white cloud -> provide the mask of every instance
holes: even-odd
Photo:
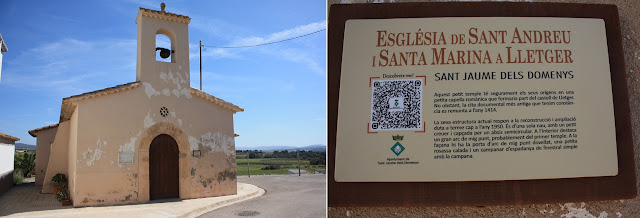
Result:
[[[189,27],[216,37],[226,40],[232,40],[236,39],[238,35],[248,35],[251,31],[246,28],[230,23],[226,22],[222,20],[208,17],[204,16],[194,15],[189,17],[192,17]],[[203,44],[207,44],[211,45],[215,43],[213,42],[204,40]]]
[[[257,52],[262,54],[305,65],[315,73],[319,75],[324,75],[325,71],[325,64],[318,61],[325,55],[325,48],[324,44],[319,46],[306,43],[304,39],[300,38],[289,42],[270,45],[248,48],[235,48],[231,49],[213,48],[207,48],[203,53],[203,57],[224,58],[231,58],[238,59],[243,57],[243,54],[251,52]],[[215,45],[218,47],[231,47],[253,45],[274,42],[326,29],[327,21],[322,21],[303,25],[280,31],[262,36],[252,36],[233,39],[231,42],[225,45]],[[226,26],[217,24],[219,25],[211,25],[207,32],[215,32],[217,36],[224,32],[226,36],[233,35],[226,31]],[[190,55],[191,58],[198,58],[198,44],[190,44],[191,51],[193,51]],[[220,20],[215,23],[223,23]],[[211,44],[202,43],[206,45]],[[321,32],[319,34],[325,34]]]
[[[135,80],[136,40],[108,39],[90,41],[70,38],[41,44],[21,52],[14,58],[4,61],[3,85],[14,87],[19,87],[31,90],[44,91],[50,94],[73,95]]]
[[[67,17],[63,16],[59,16],[51,14],[44,14],[42,15],[51,19],[57,20],[65,22],[80,23],[80,20]]]
[[[241,55],[234,53],[233,52],[227,49],[215,48],[203,48],[202,51],[202,56],[203,58],[210,57],[216,59],[224,58],[239,59],[244,59]],[[189,45],[190,51],[189,58],[190,56],[190,61],[197,63],[200,53],[199,55],[199,50],[198,48],[199,44],[195,44],[191,43]]]
[[[317,58],[308,52],[301,49],[295,48],[290,48],[286,49],[277,50],[273,49],[265,49],[261,51],[264,53],[270,55],[272,55],[294,62],[307,65],[313,72],[319,75],[324,75],[325,71],[323,67],[326,64],[322,63],[318,63]]]
[[[239,46],[252,45],[273,42],[290,38],[310,33],[318,31],[326,28],[326,21],[321,21],[323,22],[318,22],[304,25],[300,26],[274,33],[270,34],[265,37],[259,37],[255,36],[243,38],[237,40],[233,42],[230,46]]]
[[[275,79],[264,77],[249,77],[238,75],[230,75],[218,73],[207,72],[203,72],[207,77],[203,83],[206,84],[212,84],[212,81],[217,81],[213,83],[218,85],[206,85],[202,88],[208,93],[212,93],[218,97],[223,97],[218,95],[223,92],[227,95],[231,94],[248,93],[264,92],[264,90],[269,90],[279,92],[290,92],[296,89],[295,83],[289,80]],[[224,83],[220,83],[219,81],[225,81]],[[242,89],[238,89],[238,87],[243,87]]]

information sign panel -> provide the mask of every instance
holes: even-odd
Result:
[[[485,3],[412,3],[332,5],[329,12],[328,47],[328,172],[329,206],[414,206],[437,205],[484,205],[596,200],[631,198],[636,196],[635,171],[628,96],[617,8],[612,5],[537,3]]]

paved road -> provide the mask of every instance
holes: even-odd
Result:
[[[266,193],[260,197],[221,208],[204,214],[199,217],[242,217],[246,216],[257,217],[326,217],[326,174],[301,175],[300,177],[295,175],[263,176],[242,176],[238,177],[238,182],[253,184],[266,190]]]
[[[39,186],[34,186],[34,183],[25,183],[14,187],[13,187],[4,193],[0,193],[0,217],[10,215],[10,214],[34,211],[51,210],[69,208],[71,207],[63,207],[55,198],[53,194],[39,194],[42,188]]]
[[[235,203],[244,198],[262,193],[262,189],[250,184],[242,183],[238,183],[238,194],[216,197],[192,199],[165,199],[155,200],[148,203],[127,205],[113,206],[84,207],[74,208],[70,206],[62,207],[60,202],[54,199],[53,194],[40,194],[41,187],[35,186],[33,183],[15,186],[5,193],[0,195],[0,217],[6,216],[27,217],[62,217],[66,218],[107,217],[126,218],[130,217],[134,218],[143,217],[179,217],[205,210],[211,208]]]

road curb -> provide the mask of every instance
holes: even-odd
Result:
[[[238,186],[242,185],[245,189],[251,189],[248,194],[242,195],[235,198],[222,201],[199,208],[178,216],[182,218],[188,218],[197,217],[201,215],[219,208],[223,207],[237,203],[255,198],[263,195],[266,191],[263,189],[254,185],[245,183],[238,183]]]
[[[175,202],[144,204],[137,204],[97,207],[67,208],[21,212],[7,215],[10,217],[118,217],[122,218],[129,217],[140,217],[144,216],[149,217],[196,217],[213,210],[264,195],[265,190],[254,185],[243,183],[238,183],[238,191],[236,195],[231,195],[207,198],[187,199]]]

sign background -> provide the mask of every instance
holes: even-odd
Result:
[[[616,143],[608,58],[604,23],[602,19],[550,18],[507,18],[480,17],[466,18],[360,19],[347,21],[342,65],[336,150],[335,177],[338,182],[372,182],[437,181],[468,181],[563,178],[595,176],[612,176],[617,174]],[[529,118],[577,117],[577,150],[556,150],[451,153],[447,155],[466,154],[475,156],[470,159],[434,159],[434,125],[434,121]],[[368,86],[371,77],[382,77],[383,74],[411,74],[426,76],[422,97],[422,119],[426,123],[424,132],[397,130],[379,131],[371,135],[365,127],[371,116],[371,90]],[[482,50],[491,53],[494,61],[498,53],[502,54],[505,63],[384,67],[371,67],[371,55],[377,55],[381,48],[376,46],[378,38],[377,30],[385,30],[391,33],[417,31],[419,28],[426,32],[443,32],[447,41],[447,45],[385,47],[389,52],[420,51],[427,53],[427,62],[431,64],[431,48],[452,50]],[[498,112],[470,113],[434,113],[434,93],[477,92],[491,91],[575,91],[575,104],[570,106],[497,107]],[[573,52],[573,63],[533,63],[507,64],[506,46],[516,49],[568,49]],[[571,30],[571,44],[510,44],[515,27],[520,30]],[[482,30],[507,30],[506,44],[462,45],[450,45],[450,34],[466,33],[472,27]],[[434,73],[460,72],[460,77],[464,77],[464,72],[492,72],[496,72],[498,78],[494,80],[471,80],[435,81]],[[421,164],[412,165],[380,165],[376,163],[397,156],[388,150],[395,143],[390,135],[402,134],[405,138],[400,142],[407,149],[398,158],[408,158]],[[554,70],[573,71],[574,79],[527,79],[526,71],[550,71]],[[508,71],[524,71],[526,78],[517,80],[502,80],[499,73]],[[526,134],[506,134],[490,136],[532,135],[542,135],[542,133]],[[468,149],[479,149],[488,147],[464,147]],[[503,148],[523,146],[490,146]],[[423,77],[402,78],[423,80]],[[385,81],[390,79],[381,78],[373,81]],[[510,142],[517,140],[504,140]]]
[[[329,206],[384,206],[451,205],[486,205],[512,203],[530,203],[631,198],[636,194],[634,165],[627,92],[618,16],[616,6],[606,5],[527,3],[408,3],[410,4],[336,5],[331,6],[329,21],[328,86],[329,100],[328,104],[329,132],[328,136],[329,152]],[[360,183],[337,183],[334,176],[336,144],[337,114],[344,27],[347,19],[363,19],[433,17],[493,17],[491,16],[506,17],[558,17],[601,18],[605,21],[613,95],[619,172],[617,176],[567,179],[556,179],[517,181],[464,182]]]

